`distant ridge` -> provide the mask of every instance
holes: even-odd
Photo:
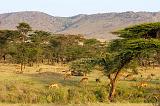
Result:
[[[88,15],[82,14],[71,17],[55,17],[42,12],[32,11],[25,11],[23,12],[16,12],[10,13],[0,14],[0,29],[15,29],[17,24],[21,22],[25,22],[29,23],[32,27],[33,29],[49,31],[50,32],[68,34],[82,34],[86,36],[86,37],[104,39],[110,40],[115,38],[116,37],[109,32],[120,29],[128,26],[137,24],[141,23],[156,22],[160,22],[160,12],[131,12],[133,11],[118,13],[108,13],[96,14]]]

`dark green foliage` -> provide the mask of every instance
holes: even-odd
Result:
[[[128,64],[129,64],[131,60],[139,61],[140,63],[143,59],[147,58],[149,60],[154,58],[149,58],[155,56],[156,58],[157,54],[156,51],[159,50],[160,50],[160,41],[157,39],[143,39],[141,38],[137,39],[133,38],[135,39],[131,39],[125,40],[127,39],[116,40],[112,42],[111,43],[108,48],[109,48],[108,50],[110,51],[111,55],[112,56],[108,58],[107,56],[106,61],[106,68],[104,68],[112,73],[123,68]]]
[[[156,55],[156,51],[160,50],[160,43],[159,39],[155,39],[158,38],[154,36],[154,33],[150,33],[154,30],[155,34],[158,30],[159,32],[160,24],[160,23],[150,23],[148,24],[136,25],[132,27],[126,28],[123,30],[117,31],[116,34],[120,34],[120,37],[122,37],[125,39],[120,39],[112,41],[109,45],[108,50],[110,53],[112,57],[108,58],[106,58],[106,69],[112,72],[114,72],[121,69],[121,67],[125,67],[130,61],[134,59],[135,60],[140,61],[140,57],[142,59],[141,62],[144,58],[148,58]],[[147,33],[150,39],[143,39],[144,33]],[[116,71],[111,71],[114,70]]]
[[[48,48],[52,50],[52,53],[51,54],[53,59],[56,59],[57,62],[64,62],[64,63],[76,60],[76,59],[87,58],[97,57],[100,56],[100,52],[103,51],[105,46],[101,46],[100,43],[100,42],[93,40],[95,41],[91,43],[93,44],[86,43],[91,39],[85,39],[81,36],[67,35],[68,36],[62,35],[64,36],[60,35],[59,36],[55,36],[50,40]]]
[[[125,29],[114,32],[113,33],[113,34],[117,34],[120,36],[118,37],[127,38],[160,38],[160,32],[159,34],[160,30],[160,23],[158,22],[156,23],[147,23],[139,25],[136,25],[131,27],[125,28]]]
[[[5,30],[1,30],[0,33],[0,46],[4,46],[7,42],[12,41],[16,38],[19,33],[17,32],[19,31]]]
[[[98,40],[94,39],[86,39],[80,35],[54,35],[48,32],[42,31],[32,31],[32,28],[26,23],[19,23],[18,27],[17,25],[17,30],[14,31],[10,30],[4,30],[0,31],[0,49],[1,49],[0,53],[0,57],[5,59],[5,55],[10,55],[11,57],[12,63],[19,63],[23,66],[28,65],[35,63],[37,64],[47,62],[47,64],[53,64],[56,62],[67,63],[78,59],[85,58],[100,57],[101,50],[105,50],[104,48]]]
[[[95,64],[96,64],[94,59],[86,58],[82,58],[84,59],[77,60],[72,62],[70,66],[70,70],[76,72],[83,72],[84,74],[85,75],[91,72],[94,68]]]
[[[86,39],[84,42],[85,45],[97,45],[95,44],[99,43],[101,42],[96,39]]]
[[[36,45],[44,44],[47,43],[51,34],[49,32],[41,31],[35,31],[34,33],[29,35],[31,42],[32,42]]]
[[[14,38],[17,38],[19,34],[18,31],[8,30],[1,30],[0,33],[0,59],[3,57],[5,61],[5,57],[8,53],[8,48],[10,44],[10,42],[12,42],[17,39]]]
[[[17,27],[18,31],[22,34],[26,34],[30,31],[32,30],[32,29],[29,24],[22,22],[23,23],[19,23],[19,25]]]

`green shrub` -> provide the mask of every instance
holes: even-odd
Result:
[[[100,102],[109,102],[108,97],[109,93],[108,95],[108,89],[105,87],[99,87],[101,88],[97,88],[97,90],[95,92],[96,97],[99,103]]]
[[[73,88],[68,90],[68,99],[70,102],[71,103],[83,103],[92,102],[96,102],[97,100],[96,101],[96,96],[95,96],[93,91],[90,89],[85,88],[81,87],[83,88]]]
[[[46,97],[47,104],[48,103],[66,103],[69,101],[67,99],[68,93],[66,89],[60,89],[54,88],[56,89],[50,89],[52,90],[45,91]]]

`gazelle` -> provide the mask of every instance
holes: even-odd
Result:
[[[85,77],[81,79],[80,82],[80,83],[87,82],[88,82],[88,78],[86,77]]]
[[[128,79],[132,79],[133,78],[133,74],[127,74],[124,78],[124,80]]]
[[[145,81],[143,81],[137,84],[138,89],[139,88],[143,88],[148,86],[148,83]]]
[[[65,70],[61,72],[64,72],[64,80],[71,78],[71,74],[70,70]]]
[[[71,74],[70,73],[66,73],[64,76],[64,80],[71,78]]]
[[[41,73],[43,70],[43,68],[38,68],[40,69],[36,70],[36,72]]]
[[[15,69],[16,74],[21,74],[22,73],[21,68],[22,67],[18,64],[16,64],[15,67],[16,71]]]
[[[49,89],[55,88],[59,88],[59,85],[55,83],[56,84],[51,84],[49,85]]]

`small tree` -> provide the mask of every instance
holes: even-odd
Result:
[[[49,32],[41,31],[35,31],[34,33],[29,35],[29,37],[34,48],[34,53],[37,53],[35,54],[36,60],[36,64],[39,66],[38,64],[40,60],[43,60],[43,55],[42,57],[44,50],[44,48],[43,47],[48,44],[49,40],[51,34]]]
[[[137,25],[132,27],[126,28],[122,30],[113,33],[115,34],[119,34],[123,39],[120,39],[112,41],[109,45],[108,50],[110,54],[111,55],[107,55],[106,58],[102,58],[101,62],[100,62],[104,67],[104,71],[110,80],[110,85],[111,85],[109,97],[109,100],[112,101],[114,100],[115,92],[118,78],[120,73],[122,69],[126,68],[130,68],[130,64],[134,61],[138,61],[139,63],[145,58],[143,57],[148,58],[154,56],[158,56],[157,50],[158,52],[160,49],[159,31],[160,27],[160,23],[151,23],[147,24]],[[138,67],[138,64],[137,66],[134,67]]]
[[[23,44],[27,39],[28,33],[28,32],[32,30],[32,29],[29,24],[22,22],[23,23],[19,23],[19,26],[18,24],[17,29],[20,34],[20,39]]]
[[[85,77],[86,75],[87,77],[88,72],[89,73],[94,69],[95,63],[94,59],[81,58],[83,59],[73,61],[72,63],[71,61],[70,70],[71,70],[78,73],[83,73]]]
[[[20,37],[19,35],[20,41],[20,46],[17,47],[21,47],[17,49],[20,50],[18,52],[20,56],[21,54],[20,58],[21,56],[21,62],[20,60],[21,66],[21,73],[23,73],[23,66],[25,66],[25,60],[26,56],[25,58],[25,53],[26,49],[25,51],[26,47],[25,49],[25,44],[27,40],[28,34],[28,32],[32,30],[29,24],[25,23],[19,23],[18,27],[17,25],[17,30],[18,30]]]
[[[0,33],[0,60],[3,56],[4,61],[5,59],[6,54],[7,55],[9,50],[8,49],[9,44],[14,41],[19,33],[17,31],[11,30],[1,30]]]

